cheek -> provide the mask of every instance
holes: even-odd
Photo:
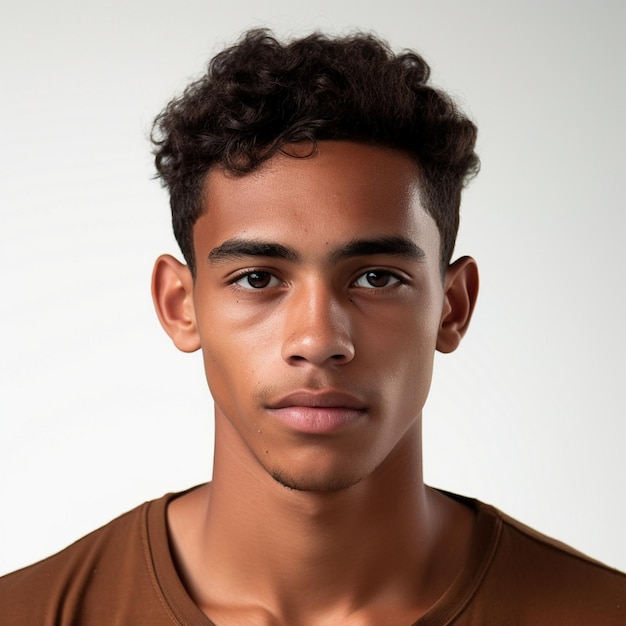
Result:
[[[372,349],[366,358],[370,366],[379,370],[386,387],[401,403],[414,406],[418,403],[423,403],[429,391],[432,374],[435,350],[439,325],[439,318],[435,309],[426,315],[423,309],[420,314],[414,313],[420,309],[415,304],[415,307],[406,308],[399,314],[387,320],[380,320],[377,326],[379,330],[375,333],[376,341],[369,344]]]
[[[206,378],[214,400],[227,412],[227,406],[243,408],[241,405],[260,383],[260,379],[273,361],[272,351],[278,354],[276,327],[268,323],[264,324],[241,314],[241,307],[231,306],[217,309],[205,308],[202,317],[198,320]]]
[[[431,299],[415,297],[384,308],[363,308],[358,330],[359,336],[356,340],[363,348],[379,354],[381,358],[390,359],[402,367],[405,362],[415,359],[418,363],[430,354],[434,353],[440,321],[441,307],[439,301],[431,302]]]

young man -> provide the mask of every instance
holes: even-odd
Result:
[[[468,256],[451,263],[462,185],[479,167],[474,151],[475,128],[444,95],[427,85],[428,67],[416,54],[393,55],[384,44],[369,36],[330,39],[317,35],[282,45],[262,31],[253,31],[214,59],[207,74],[157,117],[154,136],[158,172],[170,192],[174,229],[187,265],[165,255],[156,260],[152,291],[159,319],[178,349],[203,352],[207,379],[215,404],[216,432],[213,483],[142,505],[45,561],[5,577],[0,583],[0,612],[3,624],[172,624],[215,625],[626,624],[626,577],[522,526],[489,506],[424,486],[421,468],[421,414],[430,386],[434,351],[455,351],[467,329],[479,289],[476,263]]]

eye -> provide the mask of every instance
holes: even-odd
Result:
[[[357,278],[354,282],[354,286],[361,288],[382,288],[397,284],[402,282],[400,278],[389,271],[385,270],[370,270]]]
[[[233,283],[244,289],[263,289],[269,287],[274,287],[281,284],[279,279],[269,272],[263,271],[251,271],[239,276]]]

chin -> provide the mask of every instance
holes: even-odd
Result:
[[[357,484],[361,481],[361,477],[335,475],[331,476],[298,476],[278,469],[274,469],[269,473],[275,481],[289,490],[322,494],[325,493],[336,493],[350,488]]]

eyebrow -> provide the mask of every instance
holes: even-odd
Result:
[[[355,239],[339,247],[331,252],[330,257],[331,263],[346,259],[359,256],[388,255],[420,260],[425,258],[425,253],[422,248],[409,239],[401,236],[385,236],[371,239]],[[294,262],[300,260],[300,256],[295,250],[281,244],[259,240],[233,238],[224,242],[209,252],[208,258],[211,263],[222,263],[246,257],[266,257],[286,260]]]
[[[349,242],[335,250],[331,254],[331,261],[337,261],[358,256],[388,255],[420,260],[426,257],[424,250],[408,238],[397,236],[384,236],[379,238],[367,239],[356,239]]]
[[[295,261],[299,260],[299,255],[293,250],[283,245],[275,243],[258,240],[253,240],[234,238],[226,241],[210,251],[208,257],[209,261],[215,263],[226,262],[246,257],[267,257]]]

